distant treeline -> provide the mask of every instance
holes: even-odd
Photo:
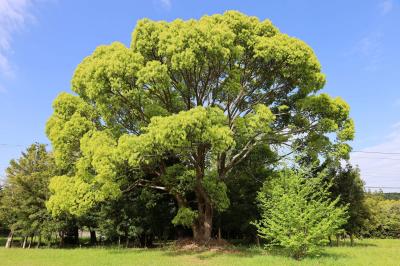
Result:
[[[384,192],[386,193],[382,193],[383,197],[386,199],[396,200],[400,200],[400,193],[398,192]]]

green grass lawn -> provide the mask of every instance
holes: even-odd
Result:
[[[323,254],[319,256],[307,258],[299,262],[287,257],[276,255],[272,255],[260,249],[251,249],[237,250],[229,254],[217,251],[195,252],[176,251],[165,249],[133,249],[99,248],[55,249],[44,249],[46,248],[25,250],[19,248],[5,249],[0,247],[0,265],[25,266],[35,266],[80,265],[85,266],[94,265],[98,266],[105,265],[155,265],[159,266],[164,265],[187,265],[191,266],[200,265],[226,265],[230,266],[237,265],[329,265],[363,265],[400,265],[400,240],[367,240],[359,241],[356,247],[339,247],[327,248]]]

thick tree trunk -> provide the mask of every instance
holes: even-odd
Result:
[[[199,214],[197,218],[192,226],[193,234],[194,239],[197,241],[202,243],[207,242],[211,239],[212,226],[213,218],[213,210],[212,206],[208,200],[205,201],[200,198],[198,198],[199,202],[198,207]]]
[[[92,245],[96,245],[97,243],[96,232],[93,230],[91,230],[90,233],[90,244]]]
[[[5,248],[11,248],[12,246],[13,239],[14,233],[15,232],[11,231],[10,232],[7,239],[5,246]]]
[[[212,227],[213,217],[213,208],[211,200],[202,183],[204,178],[205,170],[205,161],[206,149],[207,149],[204,145],[200,145],[197,150],[196,161],[196,184],[195,191],[197,202],[198,212],[198,216],[193,225],[192,226],[194,239],[199,242],[208,242],[211,238]]]

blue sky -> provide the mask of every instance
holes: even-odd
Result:
[[[352,161],[360,166],[363,178],[368,186],[400,187],[400,154],[389,153],[400,153],[400,89],[398,79],[400,75],[400,0],[326,1],[277,1],[213,1],[165,0],[131,1],[116,0],[110,1],[68,0],[0,0],[0,176],[11,158],[16,158],[24,147],[35,141],[48,143],[44,130],[45,122],[51,114],[51,103],[60,91],[70,91],[70,80],[76,65],[99,45],[119,41],[129,44],[132,31],[137,20],[145,17],[157,20],[165,20],[198,18],[205,14],[221,13],[233,9],[264,19],[269,18],[281,31],[304,40],[314,49],[327,76],[327,84],[324,90],[334,96],[341,96],[350,104],[352,116],[356,124],[356,138],[352,145],[356,151],[382,152],[390,154],[364,153],[352,153]]]

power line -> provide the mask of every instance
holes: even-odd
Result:
[[[15,144],[8,144],[0,143],[0,146],[5,146],[18,147],[22,147],[25,145]]]
[[[375,154],[387,154],[396,155],[400,155],[400,152],[388,152],[372,151],[361,151],[355,150],[350,152],[355,153],[360,153]]]
[[[400,187],[391,187],[377,186],[365,186],[363,187],[368,188],[383,189],[400,189]]]
[[[379,159],[384,160],[393,160],[400,161],[400,158],[396,158],[382,157],[358,157],[356,158],[365,159],[370,159],[374,160],[378,159],[379,161]]]
[[[0,146],[7,147],[28,147],[32,144],[35,143],[42,144],[47,146],[51,144],[50,143],[34,142],[30,144],[14,144],[0,143]]]

